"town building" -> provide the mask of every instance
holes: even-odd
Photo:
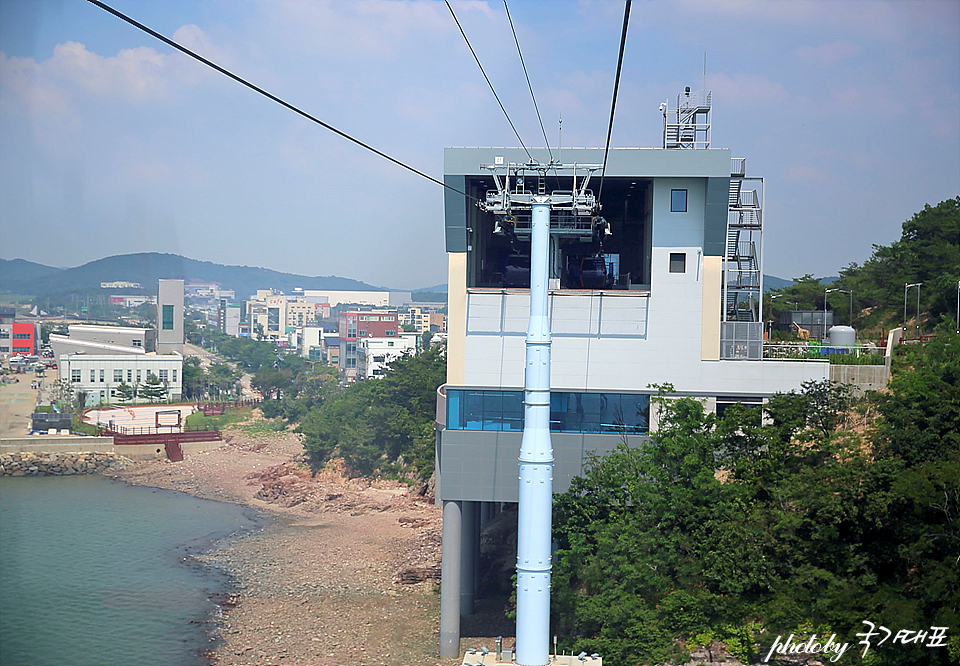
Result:
[[[305,299],[323,302],[327,303],[331,308],[342,304],[386,308],[397,308],[402,307],[412,302],[411,292],[393,291],[386,290],[378,291],[343,290],[311,290],[305,289],[300,291]]]
[[[121,281],[114,281],[110,282],[101,282],[100,287],[104,289],[142,289],[141,284],[137,282]]]
[[[182,372],[183,358],[180,353],[163,354],[131,353],[117,345],[108,345],[101,343],[87,343],[87,349],[93,353],[72,352],[58,356],[58,371],[61,380],[70,382],[75,393],[82,392],[86,394],[86,406],[115,403],[122,400],[116,389],[123,384],[132,387],[138,403],[145,401],[140,391],[151,375],[155,375],[166,388],[168,401],[175,402],[182,399]]]
[[[142,295],[109,295],[109,301],[111,305],[127,308],[137,307],[146,303],[156,304],[156,298],[152,296]]]
[[[106,326],[76,324],[68,325],[68,335],[50,334],[50,343],[55,358],[71,353],[94,353],[93,349],[108,350],[114,353],[127,354],[141,354],[155,351],[155,343],[156,333],[153,329],[134,327]],[[105,347],[95,347],[90,343],[97,343]]]
[[[240,333],[241,313],[241,306],[238,304],[232,304],[226,299],[220,299],[217,312],[217,326],[219,330],[228,335],[238,337]]]
[[[765,179],[746,175],[745,160],[710,146],[711,94],[687,91],[678,97],[675,111],[665,104],[662,148],[611,148],[606,162],[603,148],[562,149],[562,167],[546,170],[535,165],[556,164],[546,149],[447,148],[444,159],[445,224],[448,263],[447,384],[439,391],[435,498],[443,507],[443,573],[441,601],[441,657],[459,653],[459,614],[472,613],[480,526],[501,504],[518,502],[518,459],[524,420],[525,341],[530,311],[531,209],[493,213],[506,196],[553,195],[587,203],[596,194],[601,211],[580,215],[574,207],[550,212],[548,313],[551,327],[550,414],[553,490],[562,493],[582,470],[587,453],[606,454],[626,439],[640,444],[656,426],[657,414],[650,400],[658,385],[672,385],[675,394],[701,398],[709,410],[734,402],[758,404],[778,392],[799,388],[803,381],[828,378],[827,362],[794,362],[763,359],[762,267]]]
[[[352,381],[357,375],[357,359],[358,341],[364,338],[397,338],[399,330],[398,313],[393,310],[365,310],[341,312],[339,316],[338,338],[340,347],[339,354],[339,368],[345,375],[347,379]]]
[[[157,306],[157,335],[156,348],[158,353],[163,354],[173,352],[182,353],[184,341],[184,281],[180,279],[159,279]]]
[[[13,316],[5,316],[0,324],[0,358],[8,358],[15,355],[32,356],[37,355],[40,341],[40,324],[36,322],[12,321]]]
[[[411,327],[420,333],[427,332],[437,333],[446,331],[446,319],[443,313],[434,310],[430,308],[419,306],[410,306],[404,311],[400,311],[400,325],[406,327]]]
[[[418,347],[416,336],[399,336],[395,337],[369,337],[359,339],[357,343],[357,355],[356,378],[379,378],[385,374],[391,362],[402,356],[415,354]]]

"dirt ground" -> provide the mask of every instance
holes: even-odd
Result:
[[[211,651],[211,662],[219,666],[288,665],[292,666],[451,664],[458,662],[438,660],[441,510],[400,484],[343,480],[336,470],[324,470],[314,478],[306,467],[296,462],[303,450],[294,433],[248,437],[239,430],[227,431],[226,446],[173,463],[163,460],[135,463],[117,477],[132,483],[179,490],[204,498],[236,502],[258,509],[274,520],[269,526],[200,558],[227,571],[236,580],[237,594],[224,605],[223,642]]]

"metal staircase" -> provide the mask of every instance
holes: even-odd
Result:
[[[697,91],[692,93],[688,87],[678,96],[676,110],[670,111],[668,101],[660,105],[664,120],[663,139],[663,147],[675,149],[706,149],[710,147],[711,135],[710,115],[712,100],[712,91]]]
[[[746,178],[744,159],[739,158],[732,160],[728,204],[728,217],[723,269],[723,316],[721,326],[721,358],[758,359],[762,356],[762,263],[761,259],[763,178]]]

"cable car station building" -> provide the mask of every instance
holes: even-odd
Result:
[[[823,380],[829,377],[829,363],[763,360],[762,270],[764,179],[746,176],[745,159],[732,158],[730,149],[710,148],[710,93],[688,92],[679,95],[675,110],[661,104],[664,119],[662,148],[610,148],[601,187],[599,166],[604,162],[604,148],[549,150],[512,148],[447,148],[444,157],[444,183],[468,196],[445,189],[445,233],[448,256],[448,309],[447,384],[439,390],[435,497],[443,507],[443,560],[441,606],[441,657],[459,655],[459,615],[473,613],[480,528],[501,503],[518,502],[518,457],[522,433],[526,334],[530,309],[530,213],[502,216],[477,206],[503,192],[539,194],[592,192],[601,206],[598,216],[578,216],[565,209],[550,212],[548,304],[551,331],[550,412],[554,491],[565,492],[572,477],[581,474],[585,452],[611,452],[625,436],[639,442],[657,423],[649,398],[657,392],[653,384],[671,384],[677,394],[702,398],[709,410],[734,402],[757,404],[776,393],[798,388],[804,380]]]

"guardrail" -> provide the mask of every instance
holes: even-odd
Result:
[[[833,363],[844,364],[879,365],[884,364],[885,347],[868,344],[846,345],[836,345],[811,341],[806,343],[779,343],[763,342],[763,358],[775,360],[827,360]]]

